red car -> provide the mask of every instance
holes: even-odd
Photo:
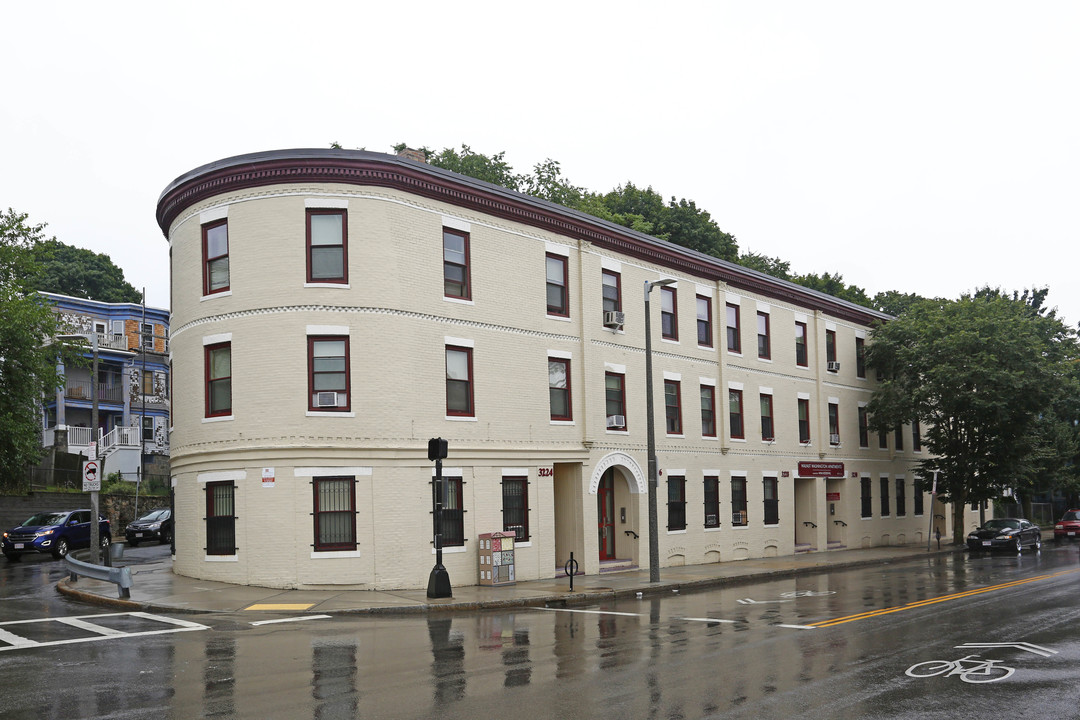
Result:
[[[1076,509],[1072,509],[1067,511],[1063,516],[1055,525],[1054,533],[1055,541],[1059,542],[1067,538],[1072,539],[1080,536],[1080,510]]]

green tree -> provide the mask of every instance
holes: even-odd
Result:
[[[662,196],[651,188],[641,189],[629,182],[603,195],[603,204],[608,207],[615,217],[621,217],[633,222],[646,223],[652,227],[654,236],[709,255],[734,262],[738,260],[738,246],[735,237],[722,231],[707,211],[698,208],[694,201],[672,197],[666,204]]]
[[[897,291],[884,291],[876,294],[873,299],[871,307],[894,316],[899,316],[905,312],[911,306],[926,299],[914,293],[904,293]]]
[[[513,168],[505,161],[505,152],[499,152],[491,156],[474,152],[468,145],[462,144],[460,151],[447,147],[437,154],[426,148],[421,148],[431,165],[448,170],[514,190],[522,190],[523,177],[515,174]],[[395,146],[395,151],[399,151],[404,145]]]
[[[748,251],[739,256],[738,263],[743,266],[783,280],[791,280],[790,262],[782,260],[778,257],[770,257],[754,252]]]
[[[35,258],[34,246],[44,241],[44,225],[27,224],[27,216],[10,209],[0,215],[0,489],[12,490],[21,488],[27,467],[37,462],[42,452],[38,434],[40,423],[39,403],[43,393],[52,391],[61,384],[55,349],[46,345],[44,340],[56,334],[58,327],[57,317],[36,292],[42,268]]]
[[[32,252],[41,269],[33,287],[37,290],[107,302],[142,302],[141,293],[125,280],[123,270],[114,264],[108,255],[64,244],[53,238],[39,240],[33,245]]]
[[[921,421],[923,441],[931,457],[917,463],[917,473],[927,478],[939,470],[939,492],[943,500],[954,504],[954,542],[964,542],[964,504],[994,498],[1039,464],[1036,430],[1041,418],[1069,391],[1064,381],[1070,361],[1077,357],[1076,335],[1051,312],[1000,293],[967,294],[956,301],[927,300],[911,304],[902,315],[876,328],[867,351],[867,363],[884,376],[867,405],[872,429],[883,433],[914,419]]]
[[[843,276],[838,273],[831,274],[827,273],[820,275],[812,273],[804,275],[799,275],[792,278],[795,283],[866,307],[873,307],[873,303],[862,288],[844,283]]]

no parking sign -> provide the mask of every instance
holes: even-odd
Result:
[[[101,491],[101,480],[99,474],[100,469],[98,461],[93,460],[89,461],[85,461],[82,466],[82,470],[83,492],[89,492]]]

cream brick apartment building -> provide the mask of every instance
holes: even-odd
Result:
[[[513,529],[515,579],[552,578],[573,552],[585,573],[649,564],[643,284],[665,278],[677,281],[651,293],[659,494],[659,546],[661,567],[877,545],[925,543],[932,526],[949,535],[949,517],[911,471],[922,454],[916,426],[882,436],[867,431],[865,407],[874,385],[861,359],[872,325],[887,316],[540,200],[402,157],[348,150],[281,150],[229,158],[197,168],[168,185],[156,209],[171,252],[173,395],[171,445],[176,514],[176,572],[194,577],[283,588],[330,585],[377,589],[424,587],[433,564],[430,438],[448,439],[444,562],[454,586],[478,583],[480,534]]]

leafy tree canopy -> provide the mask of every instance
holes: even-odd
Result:
[[[872,302],[863,289],[856,286],[846,284],[841,275],[837,273],[831,274],[827,273],[820,275],[811,273],[804,275],[798,275],[790,279],[798,284],[866,307],[873,307]]]
[[[142,302],[141,293],[125,280],[123,270],[114,264],[108,255],[67,245],[52,238],[38,240],[32,247],[33,256],[41,270],[33,286],[38,290],[106,302]]]
[[[28,224],[26,215],[10,209],[0,215],[0,489],[20,489],[27,468],[39,459],[41,452],[38,430],[40,424],[38,404],[43,393],[51,391],[60,385],[61,379],[56,370],[57,359],[55,350],[46,345],[45,339],[57,333],[57,317],[36,291],[42,269],[35,257],[34,246],[44,241],[44,225]]]
[[[1042,307],[1043,291],[1012,297],[990,289],[955,300],[924,300],[912,303],[897,318],[876,328],[867,351],[867,363],[883,376],[868,405],[871,427],[881,433],[913,420],[920,420],[924,442],[932,457],[917,464],[924,478],[938,470],[941,498],[954,504],[954,541],[963,542],[963,511],[966,502],[997,497],[1005,487],[1015,487],[1052,463],[1049,454],[1060,457],[1059,441],[1064,441],[1063,428],[1048,418],[1065,413],[1076,400],[1075,387],[1068,382],[1078,356],[1076,335],[1050,311]]]
[[[872,303],[873,308],[894,316],[898,316],[906,312],[908,308],[917,303],[926,299],[914,293],[904,293],[897,291],[886,291],[877,293],[874,297]]]
[[[738,261],[740,265],[769,275],[784,280],[792,280],[792,276],[790,270],[790,262],[781,260],[779,257],[770,257],[757,253],[748,251],[739,256]]]

